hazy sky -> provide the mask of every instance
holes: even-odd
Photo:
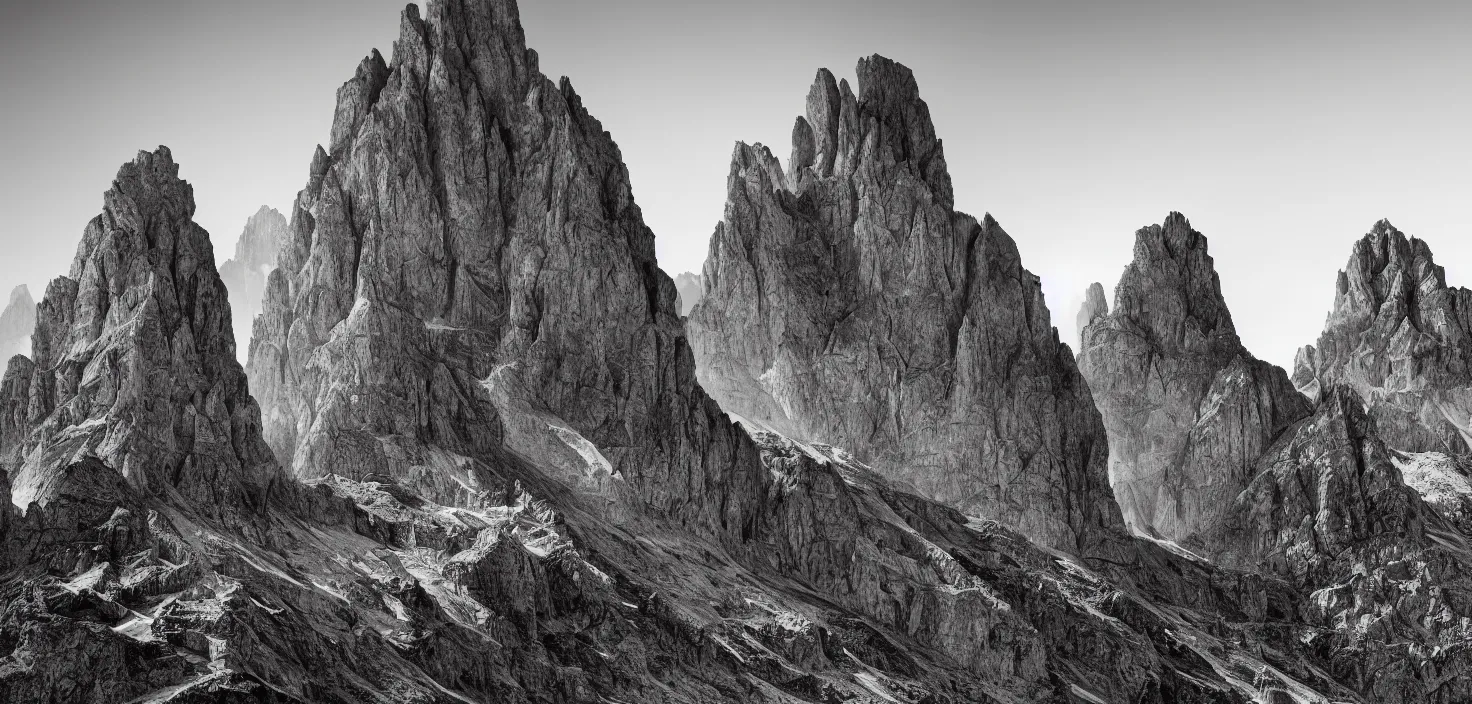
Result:
[[[1472,3],[1108,2],[779,1],[703,2],[592,0],[524,0],[522,20],[549,76],[567,75],[621,147],[647,221],[657,234],[659,262],[671,274],[700,268],[714,223],[721,217],[728,162],[735,140],[767,143],[786,161],[790,130],[817,67],[851,79],[857,57],[879,52],[913,68],[945,145],[959,207],[977,215],[990,211],[1018,241],[1026,265],[1041,276],[1056,326],[1070,343],[1082,290],[1095,279],[1111,290],[1131,252],[1134,230],[1179,209],[1209,237],[1228,303],[1244,341],[1260,357],[1287,366],[1297,346],[1315,341],[1352,242],[1382,216],[1429,242],[1453,284],[1472,284],[1472,41]],[[305,181],[313,146],[327,139],[335,91],[371,47],[389,53],[403,3],[368,0],[222,2],[171,0],[14,2],[0,1],[0,155],[0,287],[27,282],[38,297],[51,277],[65,273],[84,225],[96,213],[117,166],[139,150],[167,143],[196,191],[198,221],[213,234],[218,260],[228,258],[247,217],[264,203],[285,211]]]

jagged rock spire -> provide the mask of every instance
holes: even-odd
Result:
[[[235,354],[226,290],[216,271],[209,235],[192,221],[194,197],[165,146],[123,165],[104,197],[104,211],[87,225],[69,275],[52,281],[40,306],[33,338],[34,359],[14,359],[6,376],[8,393],[26,396],[24,424],[19,423],[19,402],[9,406],[7,442],[0,455],[11,458],[11,493],[18,506],[49,500],[68,463],[94,456],[144,493],[176,493],[202,509],[230,513],[260,508],[278,472],[259,433],[259,413]]]
[[[1205,239],[1182,214],[1171,212],[1163,223],[1137,230],[1133,258],[1117,284],[1112,312],[1091,300],[1080,313],[1081,339],[1078,359],[1109,432],[1111,480],[1122,508],[1135,529],[1179,540],[1213,524],[1229,500],[1250,481],[1252,461],[1283,428],[1309,413],[1309,404],[1292,389],[1283,370],[1251,357],[1238,338]]]
[[[887,475],[916,487],[921,493],[1006,522],[1047,544],[1076,550],[1121,520],[1105,478],[1103,432],[1087,390],[1050,323],[1037,278],[1022,267],[1014,242],[990,216],[979,221],[956,211],[943,149],[910,69],[876,55],[857,63],[858,94],[826,70],[819,71],[793,133],[793,153],[786,169],[761,145],[737,144],[730,168],[725,216],[715,229],[704,271],[705,297],[688,321],[700,381],[728,411],[792,436],[844,446]]]
[[[1337,276],[1334,302],[1317,345],[1301,348],[1296,357],[1293,381],[1303,393],[1316,398],[1328,385],[1345,384],[1365,399],[1385,441],[1395,449],[1408,452],[1434,451],[1457,455],[1468,453],[1472,428],[1472,330],[1472,291],[1446,285],[1444,270],[1435,263],[1427,243],[1404,234],[1383,219],[1355,244],[1347,265]]]

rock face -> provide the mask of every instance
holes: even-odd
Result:
[[[245,228],[237,242],[234,256],[219,267],[219,273],[229,292],[229,299],[233,317],[234,336],[240,361],[245,363],[254,319],[261,311],[267,276],[276,266],[277,255],[289,234],[287,219],[280,212],[263,205],[247,222]]]
[[[1180,213],[1171,213],[1164,223],[1137,231],[1133,259],[1116,287],[1113,311],[1102,305],[1102,288],[1094,283],[1079,318],[1082,339],[1077,362],[1091,389],[1109,434],[1109,469],[1116,496],[1133,529],[1178,541],[1218,522],[1221,513],[1252,478],[1255,460],[1282,430],[1310,413],[1310,403],[1293,389],[1284,370],[1254,358],[1241,344],[1222,296],[1206,240]]]
[[[1014,242],[989,215],[980,221],[956,211],[943,151],[910,70],[876,55],[858,62],[858,95],[823,69],[808,94],[806,116],[796,119],[787,169],[762,145],[737,145],[730,170],[725,218],[716,226],[704,270],[705,296],[687,320],[701,384],[728,411],[792,437],[843,446],[887,476],[931,497],[1001,521],[1048,545],[1077,550],[1120,524],[1119,512],[1106,480],[1106,439],[1087,389],[1064,345],[1059,344],[1036,277],[1022,267]]]
[[[702,275],[689,272],[684,272],[675,277],[674,281],[678,295],[677,301],[680,317],[688,316],[690,312],[703,296]]]
[[[1367,699],[1376,702],[1454,702],[1472,699],[1472,656],[1465,647],[1472,610],[1472,553],[1466,536],[1442,518],[1402,478],[1396,455],[1378,438],[1375,419],[1368,414],[1358,394],[1346,386],[1323,387],[1314,413],[1281,435],[1257,462],[1257,474],[1217,524],[1186,543],[1213,556],[1223,565],[1263,569],[1286,578],[1306,597],[1300,608],[1307,624],[1320,630],[1307,644],[1324,656],[1329,672]]]
[[[135,490],[157,493],[168,487],[195,505],[245,509],[262,505],[276,469],[259,437],[257,405],[249,395],[243,370],[235,360],[226,293],[214,268],[209,235],[193,223],[193,195],[165,148],[124,165],[105,197],[104,212],[88,224],[69,276],[53,280],[39,309],[33,337],[33,359],[16,359],[6,376],[27,391],[23,426],[30,429],[21,443],[0,451],[17,459],[9,465],[11,497],[19,507],[50,501],[60,467],[77,458],[94,457],[121,474]]]
[[[8,359],[13,356],[30,353],[30,335],[35,324],[36,314],[36,305],[26,285],[22,284],[12,290],[7,305],[0,313],[0,359]]]
[[[274,462],[232,346],[230,310],[207,235],[189,219],[195,204],[165,148],[125,164],[83,239],[70,276],[53,281],[38,311],[33,359],[15,357],[0,383],[0,586],[0,702],[315,703],[611,702],[1102,702],[1395,701],[1380,672],[1427,702],[1466,699],[1454,634],[1463,596],[1395,582],[1407,613],[1444,620],[1420,630],[1444,638],[1447,648],[1370,643],[1376,669],[1363,671],[1318,650],[1330,627],[1306,623],[1289,579],[1221,569],[1179,551],[1103,530],[1094,560],[1039,547],[1010,529],[900,490],[842,450],[733,425],[696,383],[670,280],[659,272],[615,148],[570,91],[539,77],[511,2],[443,2],[406,10],[392,68],[375,53],[340,92],[332,151],[319,150],[292,219],[293,244],[272,276],[250,363],[273,400],[264,410],[289,470]],[[1418,515],[1414,492],[1374,503]],[[1419,536],[1452,536],[1426,520]]]
[[[1384,219],[1355,244],[1348,264],[1337,278],[1334,305],[1316,346],[1306,346],[1298,352],[1293,377],[1294,385],[1312,398],[1334,383],[1349,386],[1364,399],[1384,441],[1399,452],[1436,452],[1457,456],[1468,455],[1472,418],[1472,290],[1447,287],[1443,269],[1434,263],[1429,247],[1421,240],[1407,237]]]

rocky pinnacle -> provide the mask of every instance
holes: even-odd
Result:
[[[887,476],[928,496],[1016,527],[1042,543],[1073,550],[1088,544],[1090,536],[1122,524],[1106,480],[1106,437],[1086,386],[1051,323],[1037,277],[1023,268],[1014,241],[990,216],[977,220],[956,210],[944,152],[910,69],[876,54],[857,63],[858,91],[821,69],[808,95],[806,115],[797,118],[787,168],[763,145],[737,144],[730,167],[725,214],[712,237],[704,272],[705,296],[688,321],[700,382],[729,412],[796,438],[841,445]]]
[[[1317,398],[1328,385],[1344,384],[1364,398],[1386,444],[1403,452],[1438,452],[1454,456],[1467,455],[1472,434],[1472,290],[1447,286],[1443,269],[1435,263],[1427,243],[1405,235],[1384,219],[1354,245],[1351,257],[1337,278],[1333,306],[1316,345],[1301,348],[1296,359],[1292,382],[1307,395]]]
[[[1152,225],[1137,231],[1133,259],[1118,282],[1112,311],[1096,300],[1096,283],[1078,318],[1082,326],[1078,361],[1109,432],[1111,482],[1127,519],[1134,529],[1178,540],[1214,523],[1225,506],[1252,478],[1251,464],[1281,430],[1309,413],[1309,403],[1292,388],[1283,370],[1251,357],[1237,336],[1204,238],[1180,213],[1171,213],[1162,225]]]

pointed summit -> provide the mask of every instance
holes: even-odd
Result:
[[[1296,358],[1293,381],[1304,393],[1315,396],[1330,385],[1345,384],[1365,399],[1387,445],[1402,452],[1437,452],[1458,456],[1472,451],[1468,438],[1472,436],[1472,290],[1447,286],[1443,269],[1434,262],[1431,250],[1424,241],[1404,235],[1387,220],[1380,220],[1354,245],[1347,266],[1337,275],[1334,303],[1316,345],[1301,348]]]
[[[144,493],[176,492],[201,508],[213,507],[228,513],[262,506],[276,469],[259,435],[258,412],[235,354],[225,289],[215,269],[209,235],[191,220],[195,208],[191,186],[178,178],[178,168],[166,146],[123,165],[105,196],[103,212],[87,225],[68,277],[59,277],[49,285],[35,325],[34,359],[11,365],[13,375],[31,369],[25,427],[18,447],[0,448],[0,455],[21,457],[11,476],[11,494],[17,506],[48,502],[68,462],[94,456]]]
[[[1283,370],[1256,359],[1242,347],[1223,297],[1206,240],[1181,213],[1171,212],[1163,223],[1137,230],[1133,258],[1116,287],[1114,308],[1101,316],[1085,304],[1091,320],[1082,327],[1078,364],[1090,387],[1109,434],[1111,480],[1125,515],[1136,530],[1178,541],[1214,524],[1227,504],[1251,479],[1253,460],[1282,429],[1310,412],[1308,402],[1292,389]]]
[[[794,152],[786,172],[764,146],[739,144],[733,154],[724,219],[716,226],[704,271],[705,298],[687,321],[701,384],[731,413],[799,439],[842,446],[886,475],[926,495],[1019,528],[1041,543],[1077,551],[1122,522],[1105,477],[1105,438],[1087,389],[1051,325],[1037,278],[1023,268],[1015,243],[994,220],[956,213],[943,150],[910,69],[874,55],[857,63],[858,96],[826,70],[818,72],[794,131]]]

